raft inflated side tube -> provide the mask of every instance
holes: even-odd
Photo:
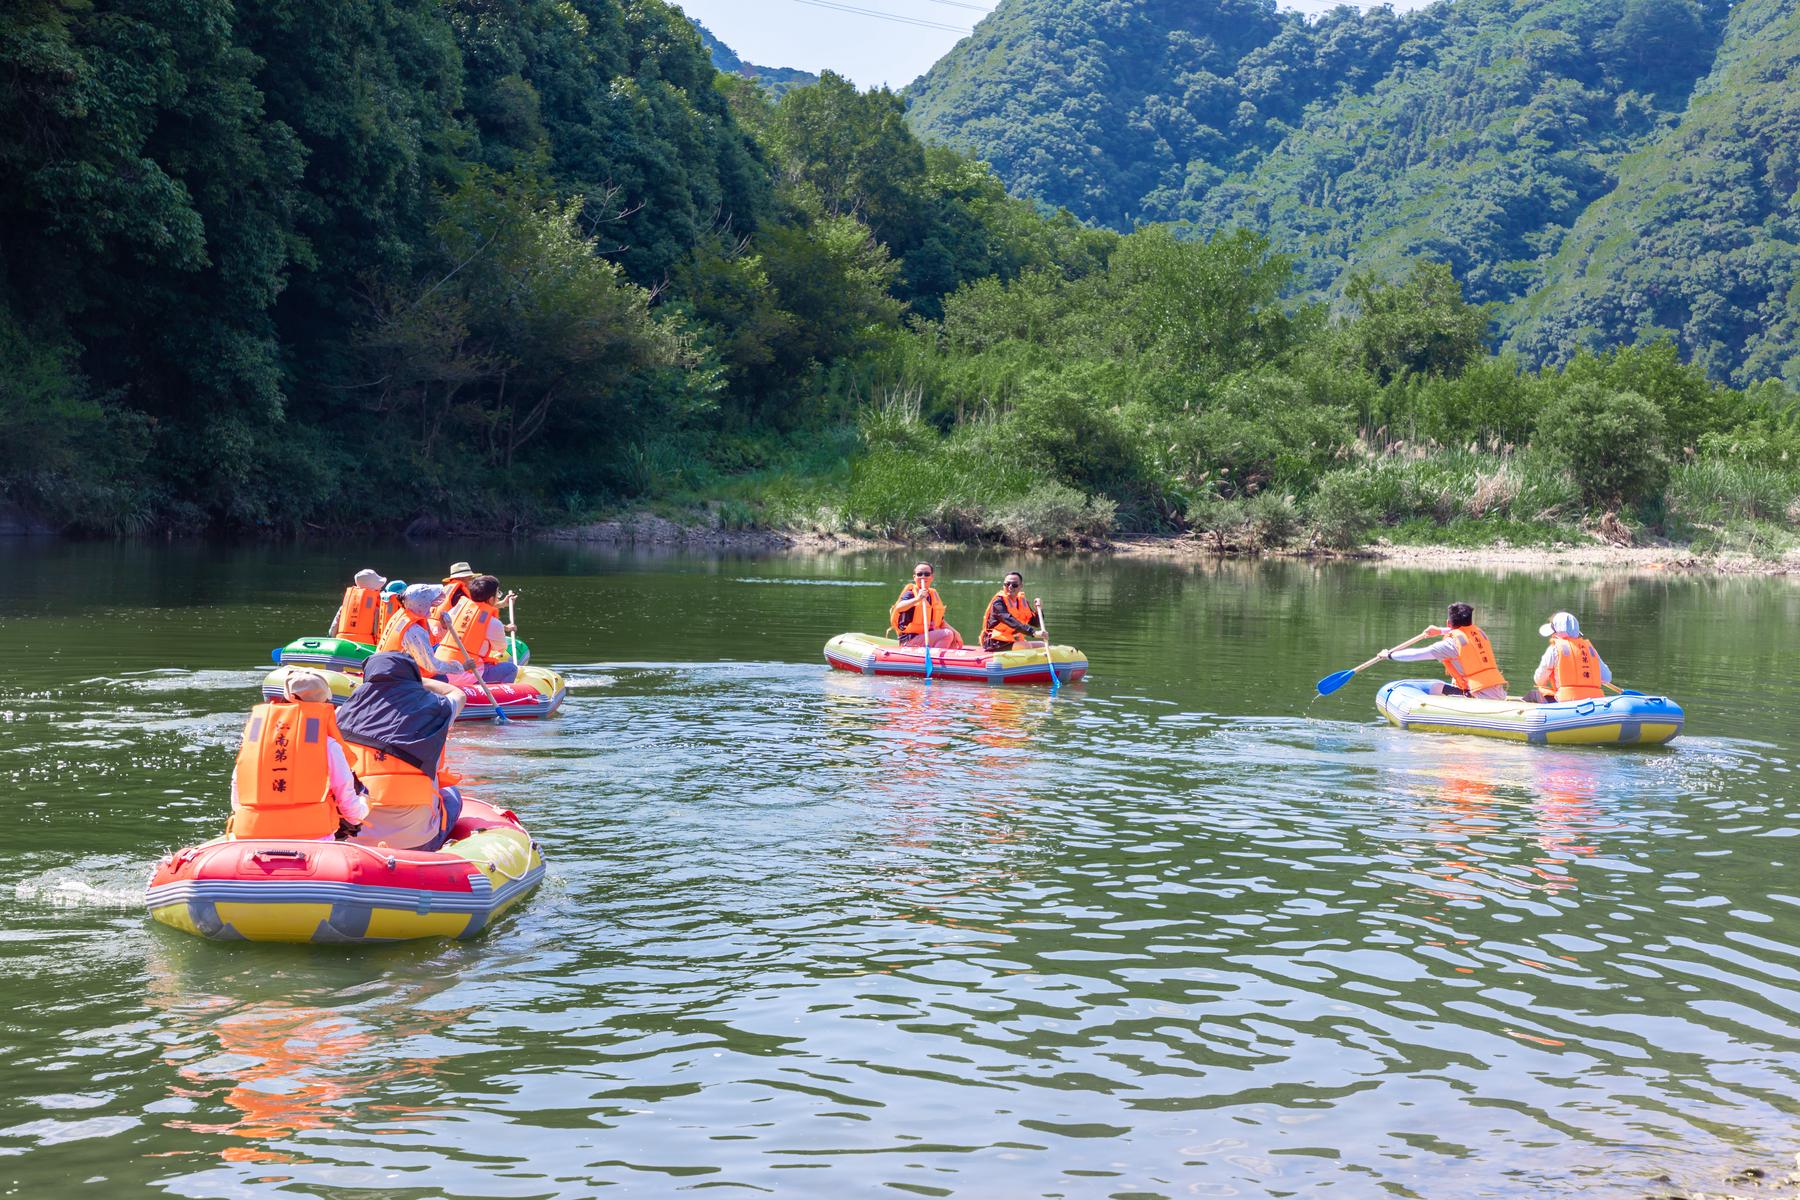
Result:
[[[931,650],[931,677],[994,684],[1036,684],[1071,683],[1082,679],[1089,666],[1082,652],[1070,646],[1050,646],[1044,650],[1026,649],[991,652],[975,648]],[[834,669],[861,674],[926,678],[926,671],[923,647],[900,647],[898,640],[852,632],[833,637],[824,647],[825,660]]]
[[[1390,723],[1409,732],[1456,733],[1541,745],[1661,746],[1682,733],[1686,715],[1670,697],[1626,694],[1589,700],[1533,704],[1514,698],[1491,700],[1431,694],[1432,680],[1395,680],[1378,690],[1376,707]]]

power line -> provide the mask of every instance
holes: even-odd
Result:
[[[930,2],[987,14],[991,9],[972,3],[968,3],[963,0],[930,0]]]
[[[856,7],[831,0],[795,0],[795,2],[825,9],[886,20],[912,26],[962,34],[973,32],[968,28],[917,18]]]

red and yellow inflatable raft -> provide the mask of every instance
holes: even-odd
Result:
[[[145,897],[151,918],[162,924],[209,939],[335,944],[382,942],[432,937],[469,938],[479,933],[541,883],[545,868],[536,844],[514,814],[468,797],[449,843],[436,852],[398,850],[349,842],[221,838],[171,854],[156,867]]]

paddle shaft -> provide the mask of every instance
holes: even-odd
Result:
[[[452,622],[446,621],[445,626],[470,669],[483,693],[494,708],[497,719],[503,723],[509,721],[499,702],[480,673],[480,664],[474,662],[462,641]]]
[[[516,629],[516,614],[514,606],[515,597],[509,594],[508,598],[509,656],[512,662],[517,666],[518,660]]]
[[[1038,627],[1045,640],[1046,663],[1051,675],[1053,688],[1060,688],[1060,680],[1055,670],[1050,640],[1047,634],[1047,627],[1044,622],[1042,607],[1040,601],[1035,605]]]
[[[920,609],[923,643],[924,647],[925,679],[930,682],[932,676],[930,608],[929,602],[930,588],[928,584],[920,593],[917,602]]]
[[[1423,632],[1402,643],[1391,648],[1382,655],[1378,655],[1352,669],[1352,673],[1359,673],[1381,661],[1386,655],[1390,655],[1396,651],[1407,648],[1434,635],[1429,632]]]

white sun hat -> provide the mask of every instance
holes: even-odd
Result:
[[[1541,626],[1539,630],[1540,635],[1545,637],[1558,636],[1573,638],[1582,636],[1575,616],[1565,610],[1553,614],[1548,623]]]

